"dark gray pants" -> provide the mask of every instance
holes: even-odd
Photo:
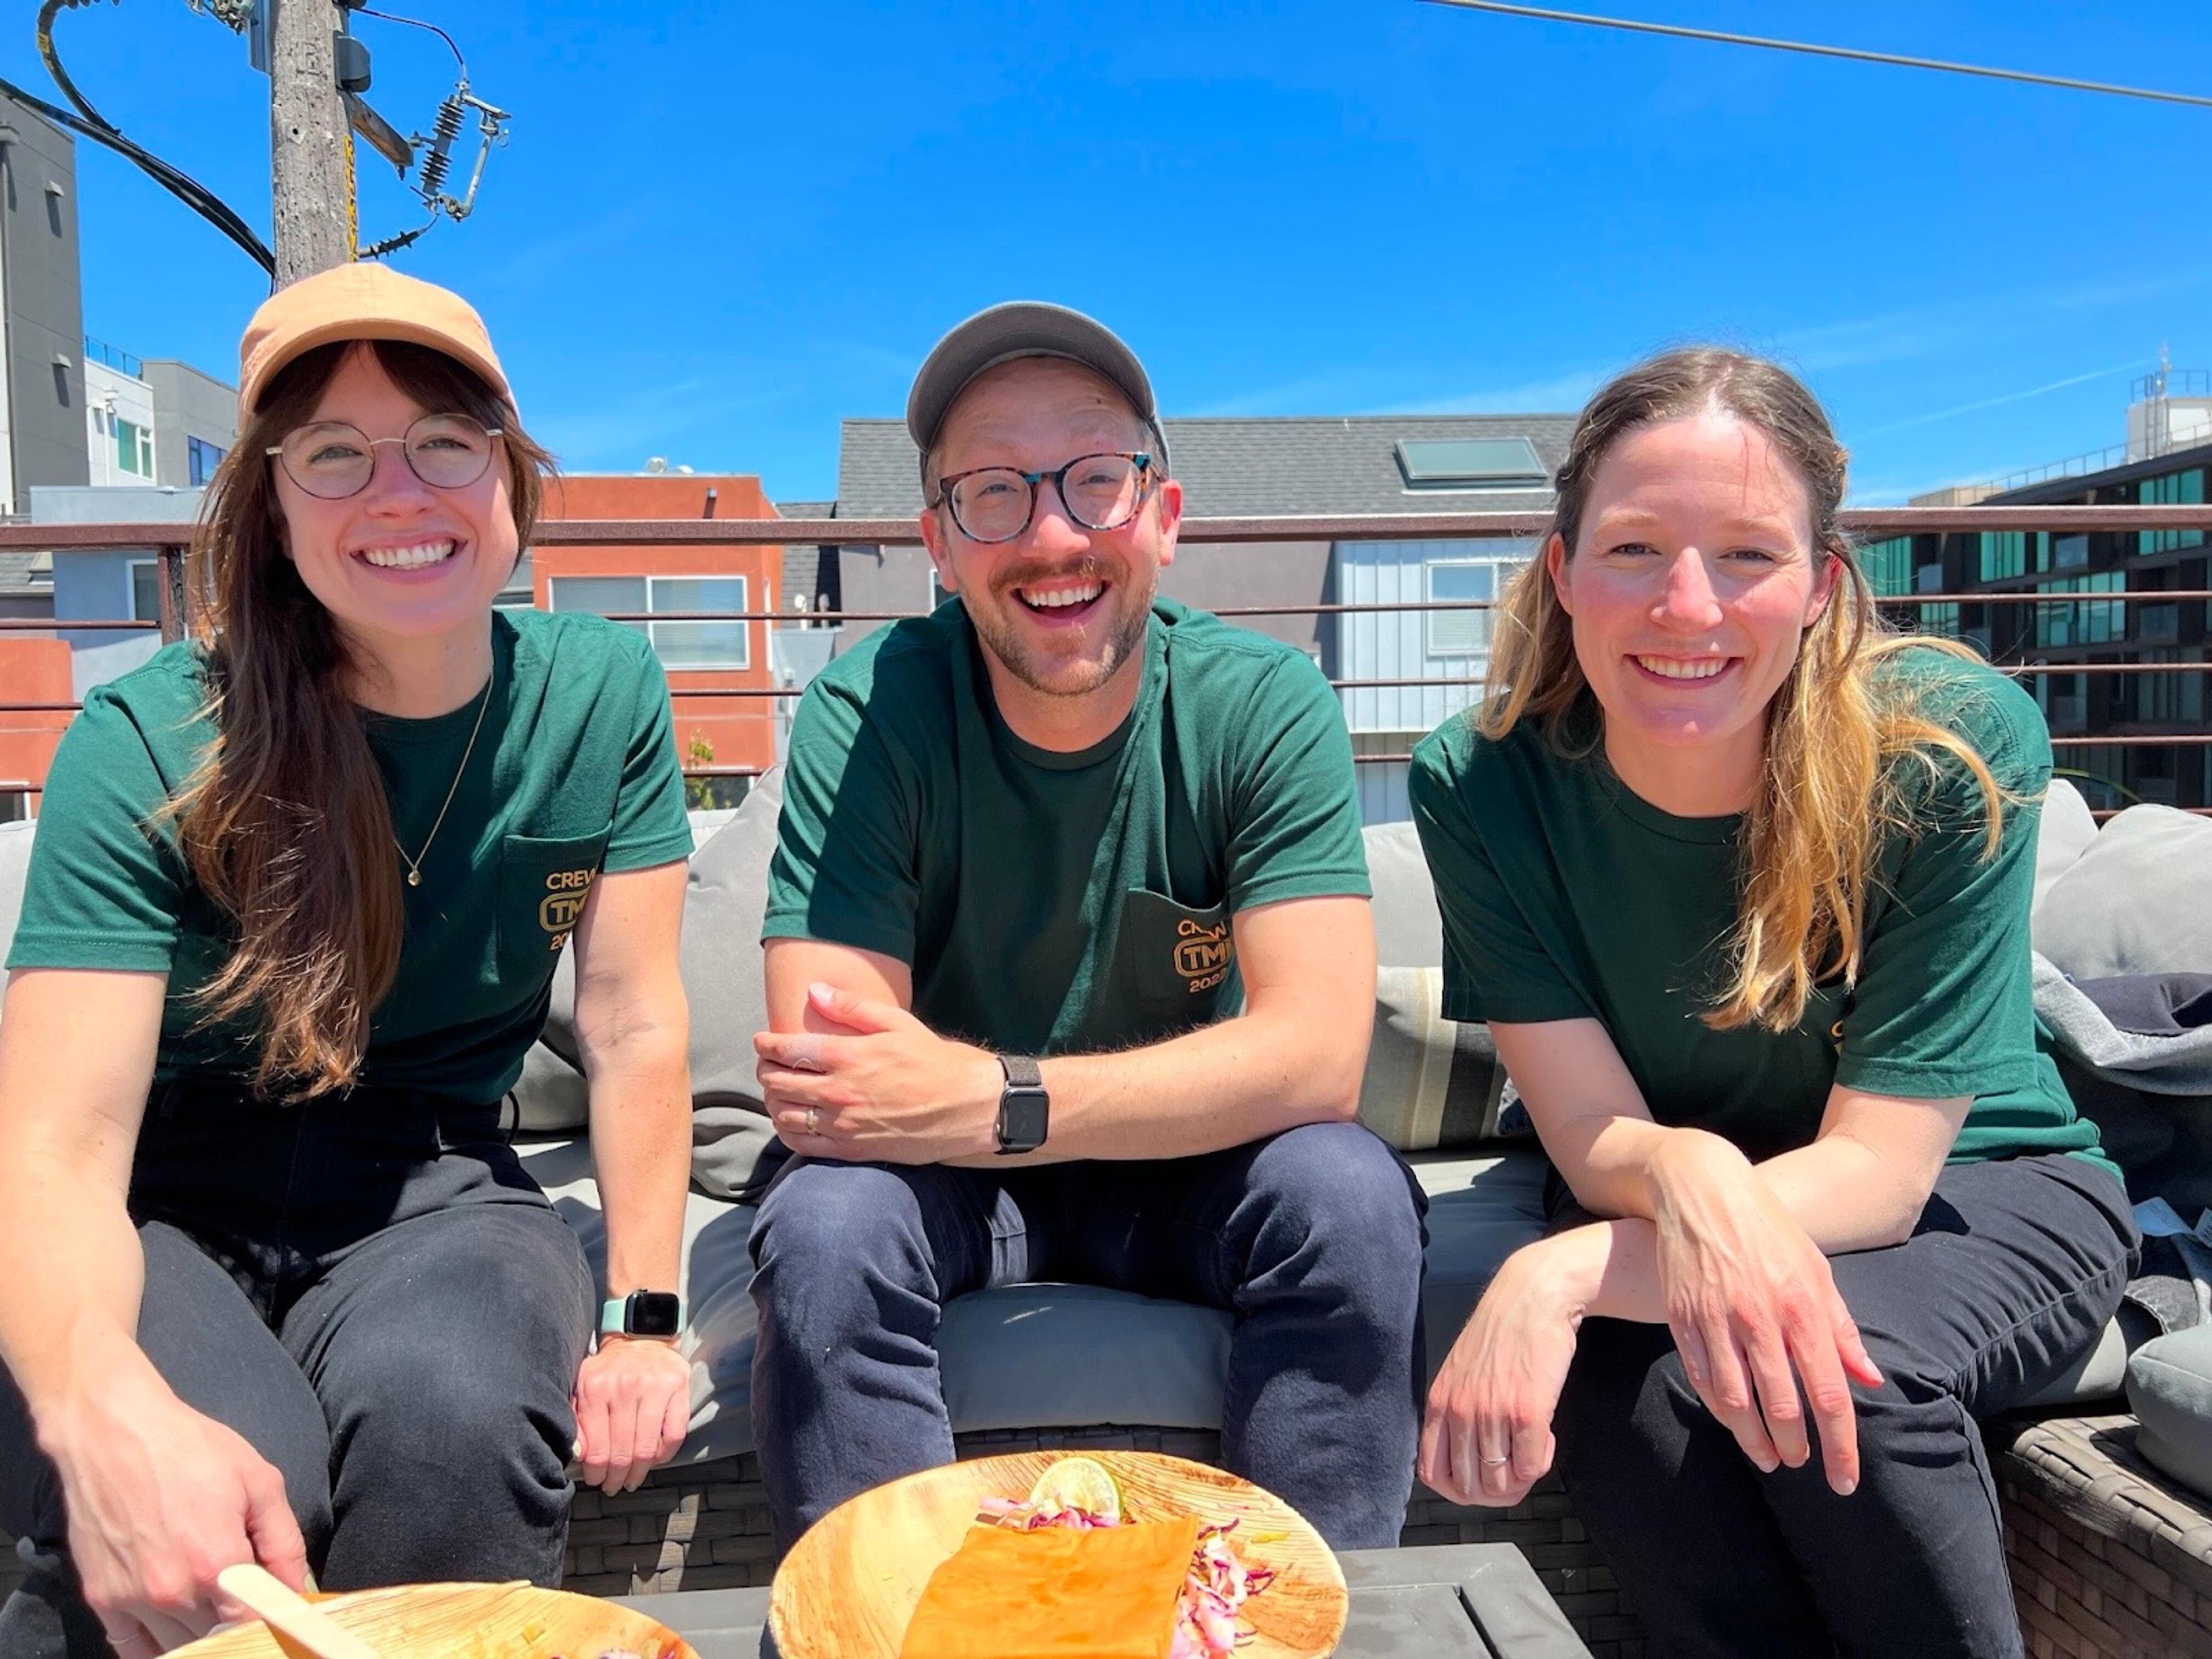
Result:
[[[574,1435],[569,1395],[591,1330],[592,1282],[579,1245],[498,1133],[495,1108],[465,1107],[416,1091],[377,1091],[282,1111],[226,1091],[168,1090],[151,1106],[134,1167],[131,1206],[147,1267],[137,1340],[184,1402],[236,1431],[280,1470],[322,1587],[337,1590],[425,1579],[558,1580],[570,1493],[566,1470]],[[0,1528],[36,1552],[33,1576],[0,1610],[0,1659],[106,1659],[109,1650],[69,1570],[64,1497],[52,1464],[36,1449],[19,1391],[0,1370]]]
[[[2089,1349],[2117,1308],[2138,1243],[2125,1194],[2108,1174],[2068,1156],[1948,1167],[1909,1242],[1832,1259],[1834,1279],[1886,1382],[1879,1390],[1853,1385],[1863,1477],[1854,1495],[1838,1498],[1826,1484],[1818,1450],[1803,1468],[1762,1474],[1688,1386],[1667,1328],[1596,1318],[1585,1321],[1555,1422],[1560,1471],[1583,1521],[1645,1620],[1654,1659],[1711,1656],[2010,1659],[2022,1652],[2002,1541],[1996,1489],[1976,1419],[2015,1407]]]
[[[1084,1162],[1014,1172],[793,1160],[765,1197],[750,1235],[759,1322],[751,1406],[775,1533],[784,1547],[831,1507],[872,1485],[951,1461],[955,1452],[934,1349],[940,1310],[952,1297],[988,1285],[1048,1279],[1095,1283],[1228,1309],[1237,1316],[1223,1401],[1224,1462],[1295,1504],[1335,1547],[1376,1547],[1396,1543],[1411,1484],[1421,1368],[1419,1304],[1425,1200],[1390,1148],[1358,1124],[1321,1124],[1214,1154],[1159,1163]]]

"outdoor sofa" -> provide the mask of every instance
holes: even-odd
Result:
[[[763,1023],[758,930],[781,781],[772,772],[735,811],[699,815],[683,945],[694,1034],[695,1182],[687,1212],[685,1275],[693,1376],[692,1433],[679,1459],[631,1495],[578,1494],[569,1534],[569,1587],[604,1594],[766,1583],[775,1565],[749,1419],[749,1364],[755,1328],[746,1239],[769,1133],[757,1100],[750,1037]],[[2033,1654],[2212,1656],[2212,1325],[2160,1338],[2136,1354],[2133,1383],[2154,1422],[2148,1436],[2129,1412],[2130,1354],[2156,1327],[2124,1322],[2030,1413],[1990,1430],[2016,1588]],[[1425,1304],[1432,1364],[1440,1358],[1498,1263],[1541,1231],[1542,1163],[1481,1029],[1439,1019],[1441,933],[1426,870],[1410,824],[1366,832],[1382,967],[1362,1117],[1407,1154],[1431,1200]],[[1091,1287],[1043,1285],[978,1292],[948,1306],[941,1334],[945,1395],[963,1454],[1052,1445],[1152,1448],[1206,1460],[1214,1456],[1230,1322],[1221,1312]],[[2212,969],[2212,822],[2155,806],[2134,809],[2099,832],[2078,795],[2061,782],[2046,808],[2038,878],[2037,945],[2075,976]],[[1459,1507],[1418,1488],[1407,1513],[1404,1544],[1506,1540],[1520,1547],[1600,1659],[1641,1653],[1640,1627],[1555,1482],[1507,1513]],[[547,1030],[512,1098],[513,1118],[529,1165],[597,1259],[604,1237],[581,1126],[585,1097],[568,1018],[572,985],[564,963]],[[34,825],[0,826],[0,935],[12,929]],[[2203,1167],[2212,1203],[2212,1128],[2206,1129]],[[0,1593],[20,1570],[0,1551]]]

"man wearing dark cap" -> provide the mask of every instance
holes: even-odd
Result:
[[[1182,506],[1144,369],[1110,331],[1061,307],[1016,302],[969,318],[937,345],[914,382],[907,422],[922,455],[922,536],[951,601],[874,635],[813,680],[794,723],[764,931],[769,1031],[757,1038],[764,1097],[792,1158],[764,1198],[751,1237],[759,1322],[751,1407],[776,1536],[785,1544],[845,1498],[954,1455],[934,1342],[944,1304],[984,1285],[1045,1279],[1095,1283],[1218,1306],[1235,1316],[1220,1425],[1225,1462],[1295,1504],[1338,1548],[1396,1542],[1415,1449],[1422,1200],[1401,1162],[1354,1118],[1372,1012],[1375,951],[1348,737],[1331,689],[1304,653],[1158,596]]]

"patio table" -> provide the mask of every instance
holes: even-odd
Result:
[[[1338,1558],[1350,1590],[1350,1611],[1339,1659],[1589,1659],[1589,1653],[1517,1549],[1507,1543],[1423,1547],[1343,1553]],[[764,1635],[770,1592],[757,1589],[667,1593],[618,1599],[657,1618],[690,1642],[702,1659],[775,1659],[775,1650]]]

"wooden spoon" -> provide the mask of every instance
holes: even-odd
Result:
[[[217,1587],[258,1616],[270,1629],[320,1659],[378,1659],[377,1652],[257,1564],[242,1564],[224,1569],[217,1577]]]

